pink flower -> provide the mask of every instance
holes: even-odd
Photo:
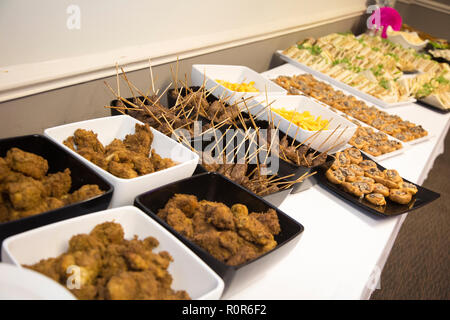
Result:
[[[384,7],[375,11],[371,16],[369,21],[375,26],[377,30],[382,28],[382,38],[387,38],[387,26],[391,26],[393,30],[398,31],[401,29],[402,23],[402,19],[398,11],[393,8],[388,7]],[[378,25],[378,19],[377,15],[379,15],[379,21],[380,25]]]

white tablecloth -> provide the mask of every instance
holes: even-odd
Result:
[[[378,280],[394,242],[406,215],[384,218],[375,217],[351,206],[320,186],[316,186],[308,190],[288,197],[279,208],[303,224],[305,228],[300,240],[290,254],[243,290],[223,297],[227,299],[368,299],[373,291],[378,285],[383,286]],[[408,105],[385,110],[390,113],[397,114],[406,120],[422,125],[429,132],[431,139],[414,145],[403,154],[379,162],[385,167],[397,169],[401,176],[411,181],[422,184],[438,155],[443,152],[443,143],[449,127],[450,114],[441,114],[415,104]],[[289,75],[301,73],[296,67],[287,64],[263,73],[271,78],[281,75]]]

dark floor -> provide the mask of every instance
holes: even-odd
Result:
[[[450,197],[450,134],[448,134],[445,143],[445,152],[437,158],[424,186],[441,194],[440,198],[431,204],[408,215],[399,233],[381,276],[381,289],[374,292],[371,299],[450,299]]]

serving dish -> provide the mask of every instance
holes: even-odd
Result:
[[[319,180],[319,184],[345,201],[357,207],[363,211],[378,216],[386,217],[399,215],[407,213],[420,208],[439,198],[440,194],[413,183],[418,190],[418,192],[414,195],[409,203],[404,205],[396,203],[386,199],[386,205],[382,206],[378,206],[371,203],[364,199],[362,199],[345,191],[338,185],[331,182],[325,177],[325,172],[329,167],[323,167],[319,169],[317,176]],[[382,171],[386,169],[386,168],[377,163],[376,164],[378,169]],[[364,154],[362,154],[364,160],[371,159]],[[404,178],[403,180],[408,183],[412,183]]]
[[[209,90],[215,88],[212,94],[217,97],[222,97],[228,100],[230,104],[242,98],[248,98],[266,94],[277,95],[286,95],[286,90],[285,90],[274,83],[268,80],[253,70],[245,66],[227,65],[194,64],[192,68],[191,76],[192,86],[202,86],[204,82],[206,90]],[[223,80],[235,83],[254,81],[254,87],[260,92],[241,92],[233,91],[219,84],[216,80]]]
[[[385,108],[390,108],[407,105],[412,103],[416,101],[416,99],[412,98],[400,102],[390,103],[384,101],[362,91],[356,89],[349,85],[335,79],[321,72],[317,71],[298,61],[282,53],[282,50],[277,50],[276,52],[280,57],[283,60],[307,72],[312,74],[318,78],[326,81],[336,86],[349,92],[350,93],[360,97],[378,106]]]
[[[30,152],[41,156],[47,160],[49,165],[49,173],[61,172],[68,168],[70,169],[72,182],[71,188],[68,192],[72,192],[87,184],[96,184],[104,193],[98,196],[76,203],[71,204],[63,207],[9,222],[0,223],[0,245],[3,240],[9,236],[48,224],[105,209],[109,206],[114,190],[113,186],[105,179],[88,166],[51,140],[41,135],[28,135],[26,136],[7,138],[0,140],[0,157],[4,157],[9,149],[15,147],[27,152]]]
[[[58,283],[43,275],[35,271],[18,267],[10,264],[0,263],[0,300],[75,300],[76,298],[66,289]]]
[[[151,129],[154,136],[153,142],[151,147],[162,157],[167,157],[179,163],[172,167],[145,175],[130,179],[125,179],[119,178],[106,171],[83,157],[63,144],[63,141],[74,134],[75,130],[80,128],[94,131],[98,136],[99,141],[104,145],[109,144],[114,138],[123,139],[128,134],[134,133],[136,124],[141,124],[143,123],[127,115],[120,115],[122,116],[107,117],[73,123],[51,128],[45,130],[44,134],[102,176],[114,186],[115,192],[111,202],[111,207],[115,207],[130,204],[132,204],[135,196],[145,191],[192,175],[198,162],[198,156],[193,152],[184,146],[156,130]]]
[[[113,221],[122,225],[126,239],[131,239],[136,234],[140,240],[152,235],[160,242],[155,251],[168,251],[174,260],[169,266],[168,270],[173,277],[172,289],[177,290],[186,290],[192,299],[219,299],[222,293],[224,285],[222,279],[216,274],[200,259],[180,241],[142,211],[132,206],[127,206],[103,211],[53,224],[13,236],[5,240],[2,247],[2,257],[4,261],[18,266],[34,264],[44,258],[55,257],[66,251],[68,247],[68,242],[72,236],[82,233],[89,233],[97,224]]]
[[[332,154],[341,146],[346,144],[355,133],[357,126],[350,121],[333,112],[319,103],[305,96],[268,96],[269,103],[265,97],[258,97],[254,100],[259,102],[259,106],[252,108],[251,113],[257,115],[257,119],[273,122],[275,127],[279,126],[279,130],[288,134],[291,138],[295,138],[297,141],[302,142],[311,137],[310,143],[312,148],[320,152],[326,151]],[[270,108],[283,108],[287,110],[294,110],[300,113],[307,111],[315,117],[319,116],[323,119],[330,120],[329,128],[323,130],[313,131],[309,131],[301,128],[294,124],[290,125],[290,121],[284,118],[273,111],[271,113],[267,105],[271,103]]]
[[[229,295],[244,288],[275,264],[293,248],[299,239],[298,235],[304,230],[303,226],[271,204],[228,179],[216,173],[204,173],[152,190],[137,197],[134,204],[140,208],[172,233],[184,243],[212,268],[225,281],[225,294]],[[274,249],[246,263],[236,266],[230,266],[218,260],[205,250],[177,232],[157,215],[158,210],[163,208],[168,201],[173,196],[180,193],[194,195],[200,200],[221,202],[229,206],[238,203],[246,205],[250,212],[262,212],[272,208],[277,213],[282,232],[274,237],[278,244]]]

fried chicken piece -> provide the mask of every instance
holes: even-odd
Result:
[[[68,137],[65,141],[64,139],[63,144],[72,150],[76,152],[77,151],[75,147],[75,141],[73,136]]]
[[[10,211],[10,221],[25,218],[45,212],[50,210],[48,207],[46,200],[38,204],[38,205],[31,208],[30,209],[18,210],[11,208]]]
[[[60,274],[59,270],[60,258],[49,258],[47,259],[43,259],[41,260],[37,263],[33,265],[25,265],[23,266],[27,268],[38,272],[45,275],[58,282],[60,282]]]
[[[90,233],[90,235],[96,238],[105,245],[112,244],[120,244],[124,239],[124,231],[121,225],[117,223],[111,222],[106,222],[96,226]]]
[[[0,157],[0,183],[9,175],[11,174],[11,171],[6,162],[5,159]]]
[[[277,214],[275,210],[274,209],[270,209],[266,212],[262,213],[258,213],[252,212],[249,216],[254,218],[264,225],[268,230],[271,234],[275,235],[280,234],[281,230]]]
[[[135,126],[135,134],[128,134],[125,138],[123,142],[126,148],[131,151],[147,156],[149,155],[150,150],[153,140],[153,134],[148,124],[143,125],[137,124]]]
[[[184,213],[180,209],[171,207],[167,209],[167,215],[166,220],[168,224],[178,232],[188,238],[192,238],[194,234],[192,220],[186,217]]]
[[[59,198],[68,193],[71,187],[72,180],[71,179],[71,172],[69,168],[65,168],[64,172],[58,172],[54,174],[50,174],[45,177],[42,181],[45,190],[44,194],[45,196]]]
[[[97,134],[95,133],[91,130],[77,129],[74,133],[74,141],[77,147],[77,150],[86,149],[90,149],[95,152],[104,154],[105,150],[105,149],[101,142],[97,139]]]
[[[170,208],[179,208],[188,218],[192,218],[195,212],[198,210],[200,206],[196,196],[192,195],[182,194],[176,194],[166,203],[165,207],[158,212],[158,216],[165,220],[167,215],[167,210]]]
[[[241,204],[236,204],[232,206],[231,210],[234,216],[234,221],[239,234],[246,240],[254,243],[262,245],[266,245],[274,241],[273,235],[268,231],[266,227],[253,217],[249,217],[247,207]]]
[[[162,158],[160,155],[159,156],[153,148],[151,151],[151,156],[150,158],[156,172],[157,171],[162,170],[173,166],[177,164],[176,162],[169,158]]]
[[[69,245],[68,252],[84,251],[97,250],[101,252],[105,251],[105,246],[103,242],[98,238],[89,234],[80,234],[73,236],[69,241]]]
[[[71,204],[74,203],[80,202],[94,197],[100,195],[104,193],[104,191],[100,190],[99,186],[97,185],[83,185],[83,186],[71,194],[65,199],[65,203]]]
[[[231,256],[237,252],[235,250],[237,247],[237,234],[229,231],[222,231],[212,230],[208,232],[195,234],[193,239],[195,243],[196,243],[209,252],[212,256],[221,261],[227,261]],[[236,241],[233,241],[234,238]]]
[[[138,177],[138,173],[134,170],[134,166],[132,163],[124,162],[126,163],[121,163],[113,161],[110,161],[108,167],[108,171],[112,174],[120,178],[127,179]]]
[[[236,266],[244,263],[248,261],[252,260],[256,258],[260,255],[258,248],[253,244],[249,242],[244,240],[240,246],[239,246],[238,250],[231,258],[226,261],[228,265]]]
[[[63,200],[57,198],[51,197],[46,197],[44,201],[48,209],[48,210],[52,210],[60,208],[64,206],[65,204]]]
[[[101,266],[101,253],[97,250],[91,250],[87,251],[77,251],[63,254],[60,259],[59,270],[60,278],[65,280],[75,273],[78,273],[79,277],[79,285],[82,287],[88,285],[93,284],[100,270]],[[78,267],[79,269],[73,268]]]
[[[29,177],[23,177],[22,179],[16,182],[11,182],[6,185],[5,190],[15,210],[28,210],[38,206],[38,205],[42,203],[45,191],[43,184],[39,181]]]
[[[108,159],[104,157],[104,154],[100,152],[97,152],[92,149],[88,147],[78,148],[77,152],[86,159],[91,162],[103,169],[107,171],[108,165]]]
[[[131,161],[132,161],[134,166],[134,170],[138,172],[139,175],[145,175],[154,172],[155,170],[152,162],[148,157],[140,155],[141,154],[137,154],[132,157]]]
[[[5,160],[9,167],[13,170],[24,174],[31,177],[39,180],[44,177],[48,170],[48,163],[45,159],[40,156],[27,152],[21,150],[17,148],[11,148],[7,153]]]
[[[206,221],[214,225],[216,228],[224,230],[234,230],[235,226],[234,222],[233,215],[229,207],[222,203],[205,201],[200,202],[201,209],[205,212]]]

